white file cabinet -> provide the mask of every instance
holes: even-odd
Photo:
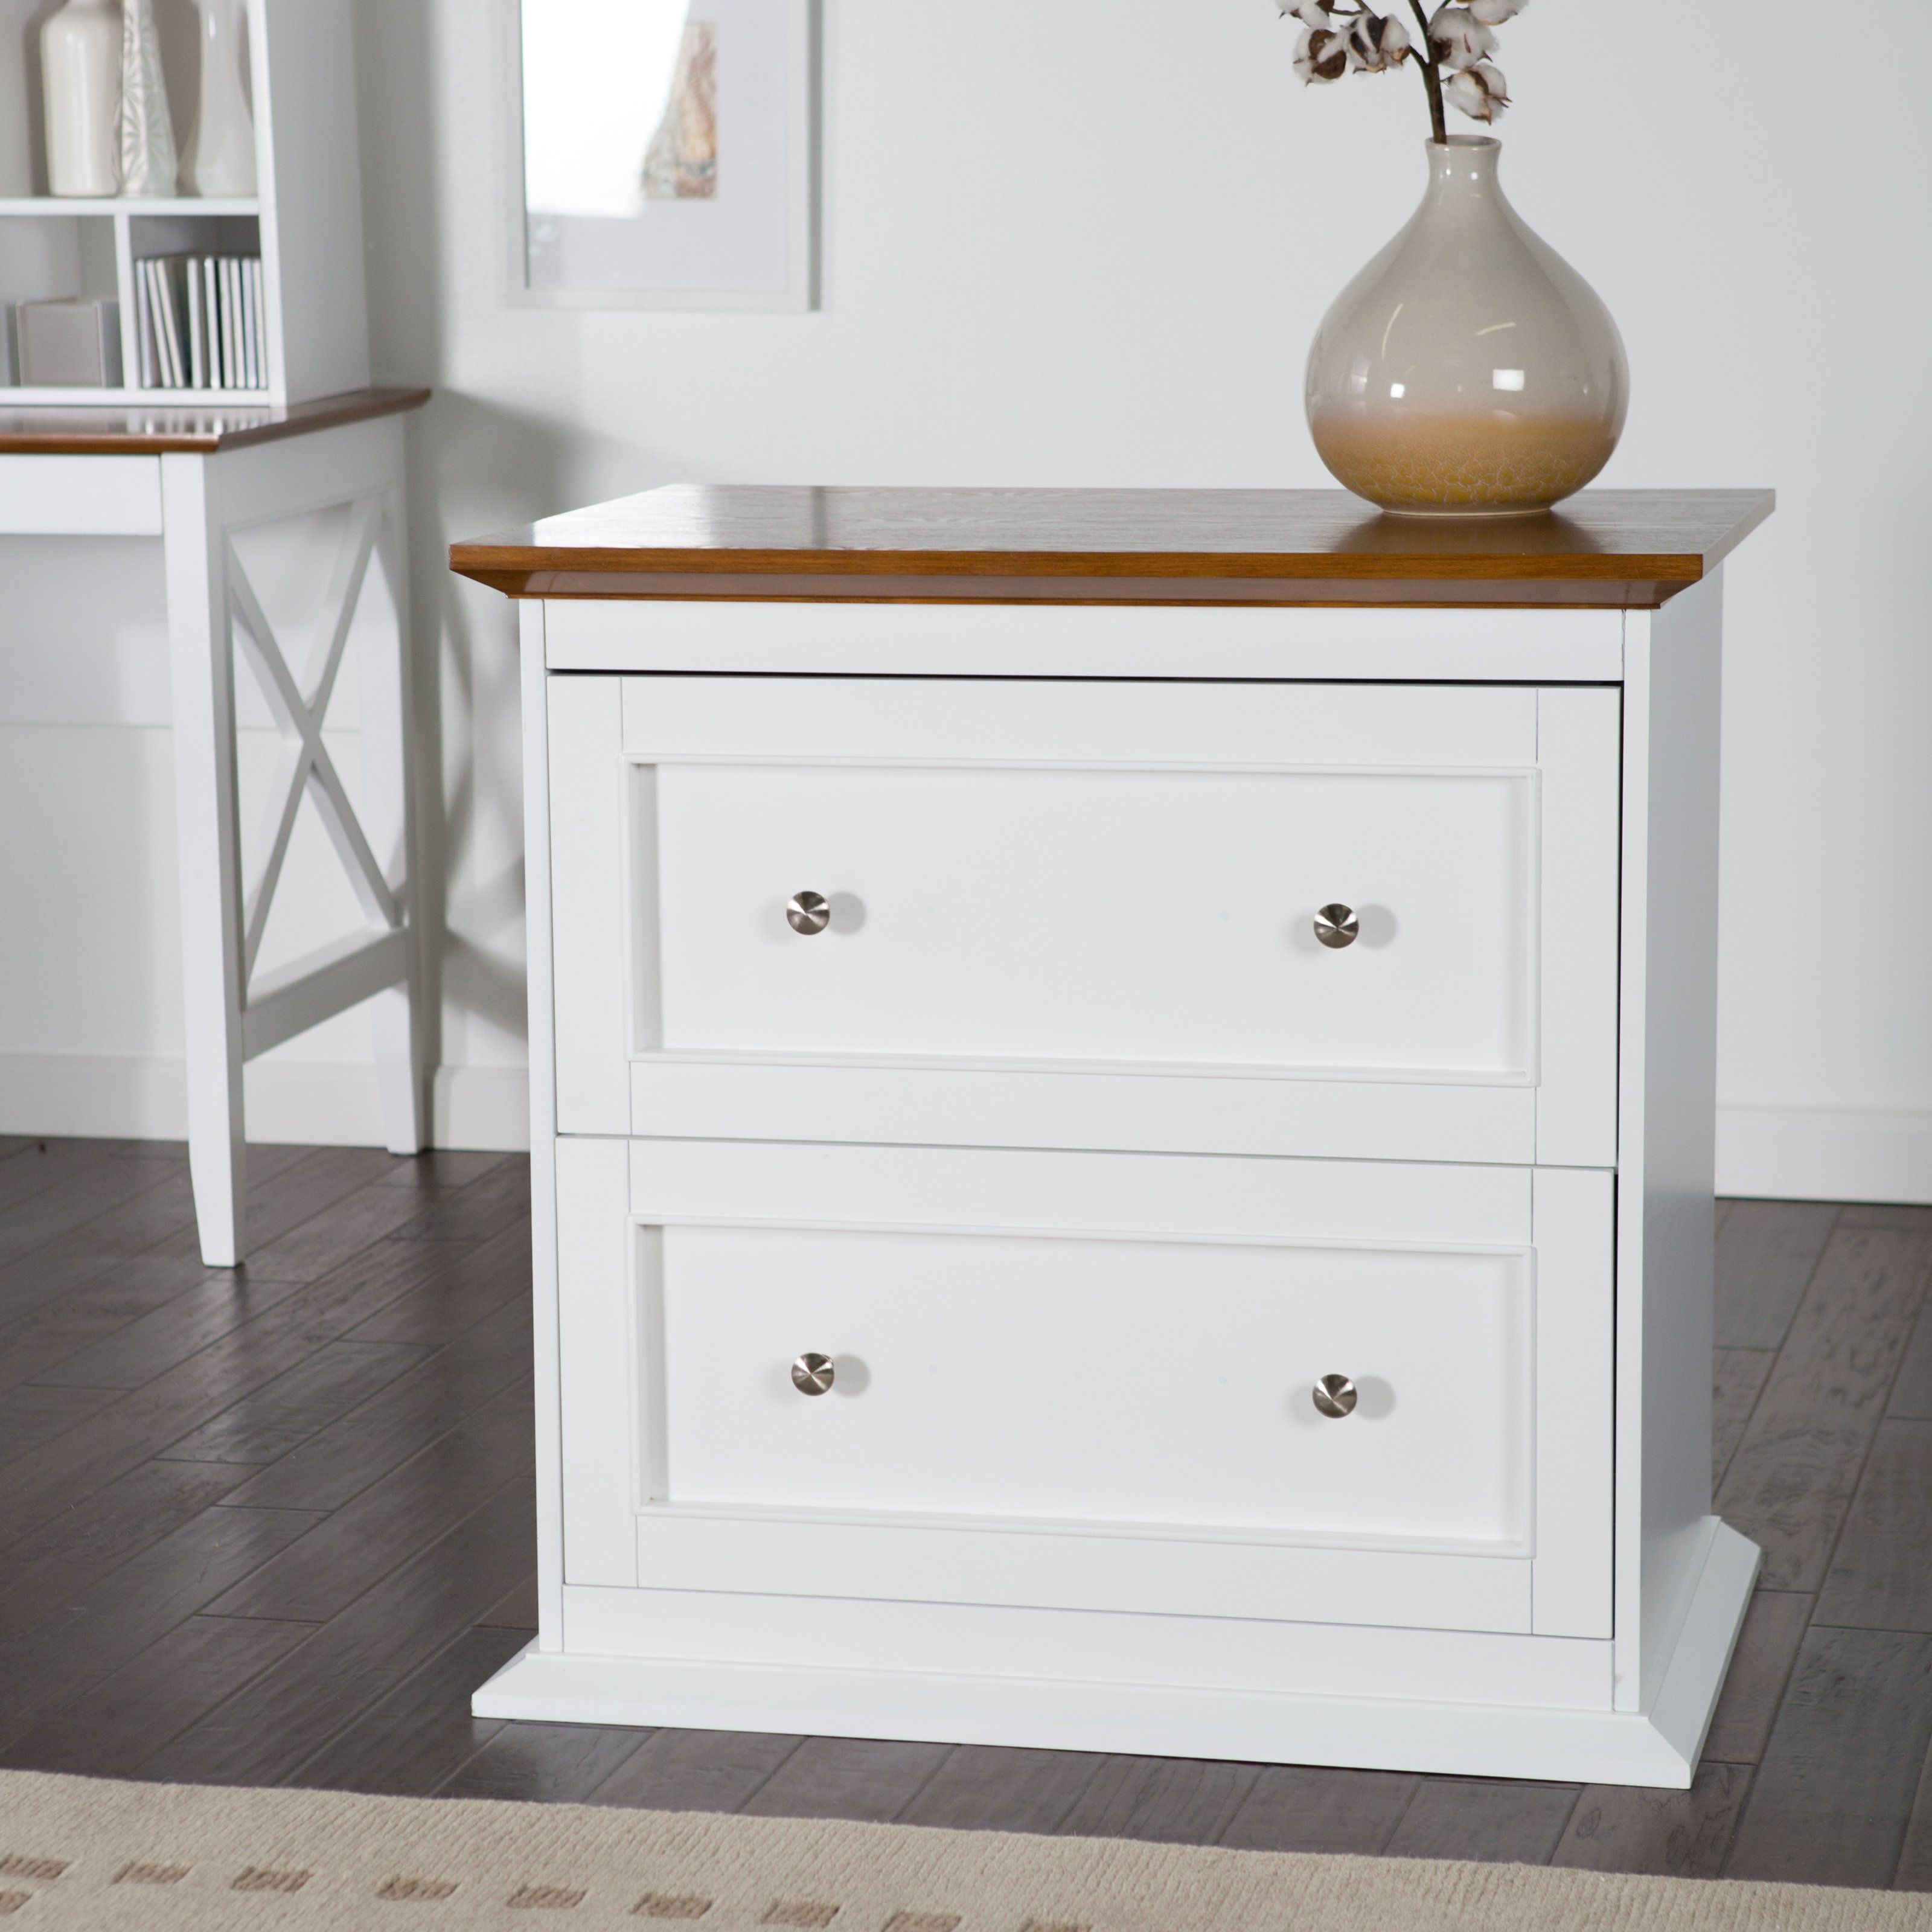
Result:
[[[457,566],[524,596],[537,1195],[542,1634],[476,1696],[482,1715],[944,1739],[1665,1785],[1689,1783],[1758,1561],[1710,1512],[1711,1178],[1720,559],[1768,506],[1748,495],[1588,499],[1549,523],[1397,528],[1327,495],[1153,499],[1174,527],[1150,544],[1149,500],[975,493],[662,492],[458,550]]]

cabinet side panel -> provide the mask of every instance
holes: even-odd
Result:
[[[626,1213],[629,1150],[620,1141],[565,1138],[556,1142],[559,1322],[565,1570],[570,1583],[633,1586],[638,1582],[634,1523],[638,1454],[634,1430],[638,1355],[631,1315],[632,1289],[629,1222]]]
[[[560,1132],[622,1136],[631,1130],[626,1055],[623,842],[625,807],[620,680],[612,677],[552,675],[548,680],[550,844],[555,942],[557,1126]]]
[[[1542,928],[1540,1063],[1537,1117],[1537,1158],[1539,1166],[1611,1167],[1616,1159],[1621,693],[1612,688],[1578,687],[1546,688],[1539,692],[1538,759],[1542,776]]]
[[[529,601],[518,605],[523,723],[528,978],[534,1368],[540,1648],[552,1652],[562,1648],[562,1456],[557,1329],[557,1260],[551,934],[544,617],[542,604]]]
[[[1652,614],[1632,616],[1628,652],[1621,1183],[1618,1215],[1619,1696],[1646,1706],[1658,1688],[1701,1558],[1711,1506],[1712,1385],[1721,583],[1716,575]]]
[[[1613,1254],[1614,1178],[1606,1171],[1539,1168],[1534,1181],[1537,1349],[1536,1502],[1532,1628],[1538,1636],[1605,1638],[1612,1634]]]

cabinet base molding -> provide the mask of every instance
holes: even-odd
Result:
[[[1690,1785],[1761,1560],[1756,1545],[1718,1523],[1656,1700],[1639,1713],[994,1676],[568,1654],[527,1647],[474,1694],[473,1714],[484,1718],[946,1742],[1684,1789]]]

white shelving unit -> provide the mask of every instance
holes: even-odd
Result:
[[[0,2],[0,539],[151,538],[160,548],[170,654],[174,799],[182,948],[189,1156],[204,1262],[232,1267],[245,1251],[244,1062],[352,1007],[368,1008],[386,1143],[404,1154],[425,1144],[428,956],[417,914],[404,416],[428,400],[423,390],[371,390],[350,0],[245,0],[246,65],[256,136],[257,196],[56,199],[46,192],[38,29],[51,0]],[[259,256],[262,267],[268,382],[256,388],[27,388],[14,382],[16,304],[68,296],[114,297],[121,306],[124,374],[139,370],[128,350],[140,260],[173,254]],[[353,927],[302,958],[262,965],[259,951],[298,815],[317,811],[359,906]],[[280,806],[258,850],[244,844],[236,687],[245,677],[260,685],[284,743]],[[200,16],[193,0],[154,0],[176,142],[188,138],[198,106]],[[315,595],[272,615],[256,584],[257,544],[271,532],[280,555],[313,564]],[[354,656],[358,782],[345,784],[322,738],[341,665]],[[91,565],[78,548],[65,553],[77,579]]]
[[[367,387],[370,374],[349,0],[246,0],[248,72],[257,141],[259,196],[247,199],[57,198],[45,193],[38,29],[45,0],[0,0],[0,302],[5,318],[0,404],[250,404],[281,406]],[[191,390],[141,387],[133,332],[136,262],[145,256],[183,253],[260,256],[264,268],[268,381],[261,388]],[[122,324],[122,384],[111,388],[27,388],[19,384],[14,310],[19,302],[74,296],[117,298]],[[199,74],[194,0],[157,0],[158,22],[177,143],[184,143],[195,116]]]

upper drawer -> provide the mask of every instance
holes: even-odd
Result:
[[[673,764],[638,769],[638,819],[656,818],[659,999],[636,1016],[639,1045],[676,1050],[1200,1066],[1528,1082],[1534,1072],[1534,770],[1478,772]],[[1338,911],[1317,937],[1321,909],[1346,904],[1355,937]]]
[[[1608,1162],[1612,1158],[1618,697],[1610,689],[1471,687],[572,677],[550,680],[560,1119],[564,1131],[738,1135]],[[1538,1114],[1577,1122],[1570,1150],[1545,1146]]]

